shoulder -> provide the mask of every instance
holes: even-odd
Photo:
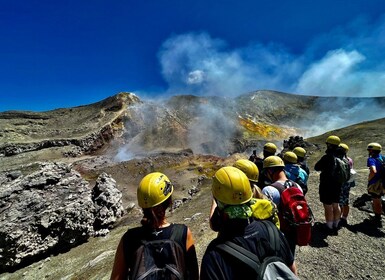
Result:
[[[369,157],[367,161],[368,165],[368,166],[372,166],[376,165],[376,159],[372,157]]]
[[[123,239],[141,239],[145,231],[144,227],[140,226],[140,227],[131,228],[126,231],[123,236]]]

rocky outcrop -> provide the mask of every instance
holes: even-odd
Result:
[[[12,270],[50,254],[65,251],[86,241],[91,236],[107,234],[111,226],[123,213],[121,194],[116,186],[116,182],[107,174],[100,175],[95,186],[91,188],[88,182],[83,179],[78,172],[71,169],[69,165],[62,163],[40,163],[40,169],[25,176],[17,172],[0,174],[0,270]]]
[[[94,204],[95,210],[94,230],[96,235],[104,235],[108,233],[111,226],[116,222],[117,218],[122,216],[124,211],[122,204],[122,194],[118,189],[116,185],[116,181],[112,177],[105,173],[102,173],[97,180],[95,185],[92,191],[91,198]]]

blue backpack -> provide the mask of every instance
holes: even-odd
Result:
[[[288,179],[289,179],[297,183],[302,188],[304,196],[307,193],[308,189],[307,185],[308,175],[304,170],[297,165],[293,164],[289,164],[291,165],[285,165],[285,173]]]
[[[383,167],[379,171],[381,178],[383,186],[385,186],[385,158],[382,156],[379,157],[375,159],[377,160],[381,163],[381,167]]]

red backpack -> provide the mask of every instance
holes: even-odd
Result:
[[[311,236],[312,226],[314,221],[314,217],[312,213],[311,209],[307,202],[303,193],[296,183],[288,179],[283,186],[283,190],[280,195],[279,216],[281,225],[280,227],[283,232],[296,232],[296,244],[300,246],[305,246],[309,244],[311,240]],[[282,190],[282,184],[277,182],[272,185]],[[280,184],[278,186],[274,184]]]

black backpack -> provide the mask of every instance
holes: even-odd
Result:
[[[141,246],[136,250],[134,258],[135,262],[132,271],[130,275],[130,279],[186,279],[185,250],[185,246],[182,241],[183,237],[183,233],[185,226],[180,224],[174,224],[170,239],[154,240],[151,241],[141,240]]]
[[[241,261],[242,262],[254,271],[254,275],[256,275],[256,279],[261,280],[274,280],[278,279],[297,280],[299,279],[290,269],[284,262],[281,257],[276,256],[280,249],[280,241],[279,232],[277,228],[274,224],[269,221],[260,221],[267,229],[269,233],[269,242],[271,247],[274,251],[275,255],[268,256],[264,258],[262,262],[260,262],[259,257],[246,249],[230,241],[226,241],[225,243],[219,244],[216,247],[221,251]]]

